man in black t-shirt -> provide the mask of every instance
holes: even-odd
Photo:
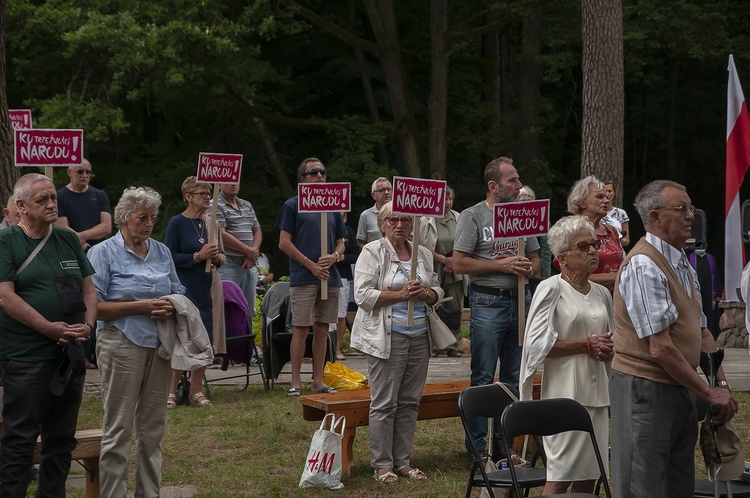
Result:
[[[58,220],[55,225],[63,228],[67,228],[76,232],[85,252],[92,246],[108,237],[112,230],[110,201],[103,191],[89,185],[92,174],[92,168],[90,162],[84,158],[82,165],[70,167],[66,170],[71,182],[57,191],[58,199]]]

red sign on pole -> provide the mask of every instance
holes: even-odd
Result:
[[[298,184],[298,211],[310,213],[339,212],[351,212],[351,183],[347,182],[339,182],[337,183],[302,183]]]
[[[239,154],[215,153],[209,153],[201,152],[199,155],[199,161],[197,173],[197,182],[231,184],[239,184],[240,178],[243,155]]]
[[[444,214],[446,190],[447,183],[442,180],[434,180],[393,176],[393,213],[415,216],[442,217]]]
[[[29,129],[33,128],[32,123],[32,112],[28,108],[23,110],[9,110],[10,121],[13,130],[20,129]]]
[[[495,238],[508,237],[520,237],[544,235],[549,231],[549,199],[525,201],[494,204],[493,208],[494,214],[493,224]]]
[[[15,134],[15,163],[17,167],[32,166],[36,167],[41,166],[60,167],[81,166],[83,159],[83,130],[61,129],[32,129],[20,130],[16,129]]]

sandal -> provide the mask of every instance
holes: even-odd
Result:
[[[315,391],[316,394],[334,394],[338,392],[337,390],[327,385],[322,386],[319,390]]]
[[[374,479],[380,483],[387,484],[394,484],[398,482],[399,478],[396,474],[391,471],[386,472],[381,474],[378,473],[378,469],[375,469],[373,476]]]
[[[400,472],[406,467],[401,467],[403,468],[397,470],[400,477],[407,478],[417,481],[425,481],[429,479],[424,472],[417,468],[412,468],[408,471],[404,473]]]
[[[192,406],[199,407],[203,407],[207,406],[212,405],[212,402],[206,398],[202,392],[198,392],[190,398],[190,404]]]
[[[462,357],[462,353],[459,350],[455,349],[451,349],[447,351],[447,356],[450,357]]]
[[[177,407],[177,405],[176,394],[172,393],[171,392],[168,396],[167,407],[169,409],[173,409]]]
[[[293,397],[297,397],[301,395],[301,388],[299,387],[292,387],[288,389],[287,394],[288,396]]]

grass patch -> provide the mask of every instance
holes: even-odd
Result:
[[[182,407],[170,411],[164,443],[162,486],[189,484],[199,488],[196,497],[304,497],[331,496],[331,491],[319,489],[299,489],[298,484],[312,435],[320,423],[304,421],[301,416],[301,407],[296,398],[289,398],[282,388],[265,394],[260,386],[251,386],[245,393],[229,388],[212,388],[214,406],[203,409]],[[368,427],[358,428],[354,448],[357,475],[343,480],[345,487],[338,495],[394,498],[463,496],[468,476],[461,423],[458,418],[418,422],[411,465],[421,468],[431,479],[424,483],[414,483],[404,480],[394,486],[384,486],[372,479],[369,463]],[[101,428],[102,400],[94,396],[85,396],[79,419],[79,429]],[[750,441],[750,394],[734,393],[741,405],[735,423],[743,441]],[[706,474],[699,449],[696,453],[696,477],[704,478]],[[68,497],[83,497],[83,488],[69,488]],[[540,490],[533,490],[531,496],[537,496]]]

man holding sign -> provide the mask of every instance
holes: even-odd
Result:
[[[486,199],[462,212],[457,225],[453,256],[453,265],[456,272],[470,276],[469,296],[471,311],[470,331],[471,347],[471,385],[485,385],[494,382],[498,359],[500,363],[499,379],[518,388],[521,351],[518,341],[518,278],[527,278],[538,273],[540,268],[539,245],[535,237],[526,239],[525,255],[518,255],[518,238],[494,238],[493,204],[516,200],[522,185],[511,158],[500,157],[493,160],[485,167],[484,176]],[[471,432],[476,446],[481,452],[486,448],[487,420],[476,417],[471,425]],[[501,456],[502,443],[500,424],[494,424],[492,453],[495,460]],[[531,299],[527,289],[525,296],[526,310]],[[466,446],[471,455],[470,444],[467,439]]]
[[[280,230],[279,247],[290,259],[290,295],[293,329],[293,336],[290,348],[292,368],[289,396],[299,396],[301,392],[301,366],[309,329],[313,327],[313,369],[312,390],[317,393],[328,393],[336,391],[323,383],[323,372],[329,324],[337,322],[338,308],[338,294],[341,283],[340,275],[334,264],[341,259],[345,246],[346,228],[340,212],[327,213],[327,226],[326,255],[321,252],[321,214],[299,212],[297,195],[285,201],[274,227]],[[318,158],[307,158],[298,166],[298,178],[300,183],[326,183],[327,171]],[[321,295],[321,281],[328,282],[327,299]]]

